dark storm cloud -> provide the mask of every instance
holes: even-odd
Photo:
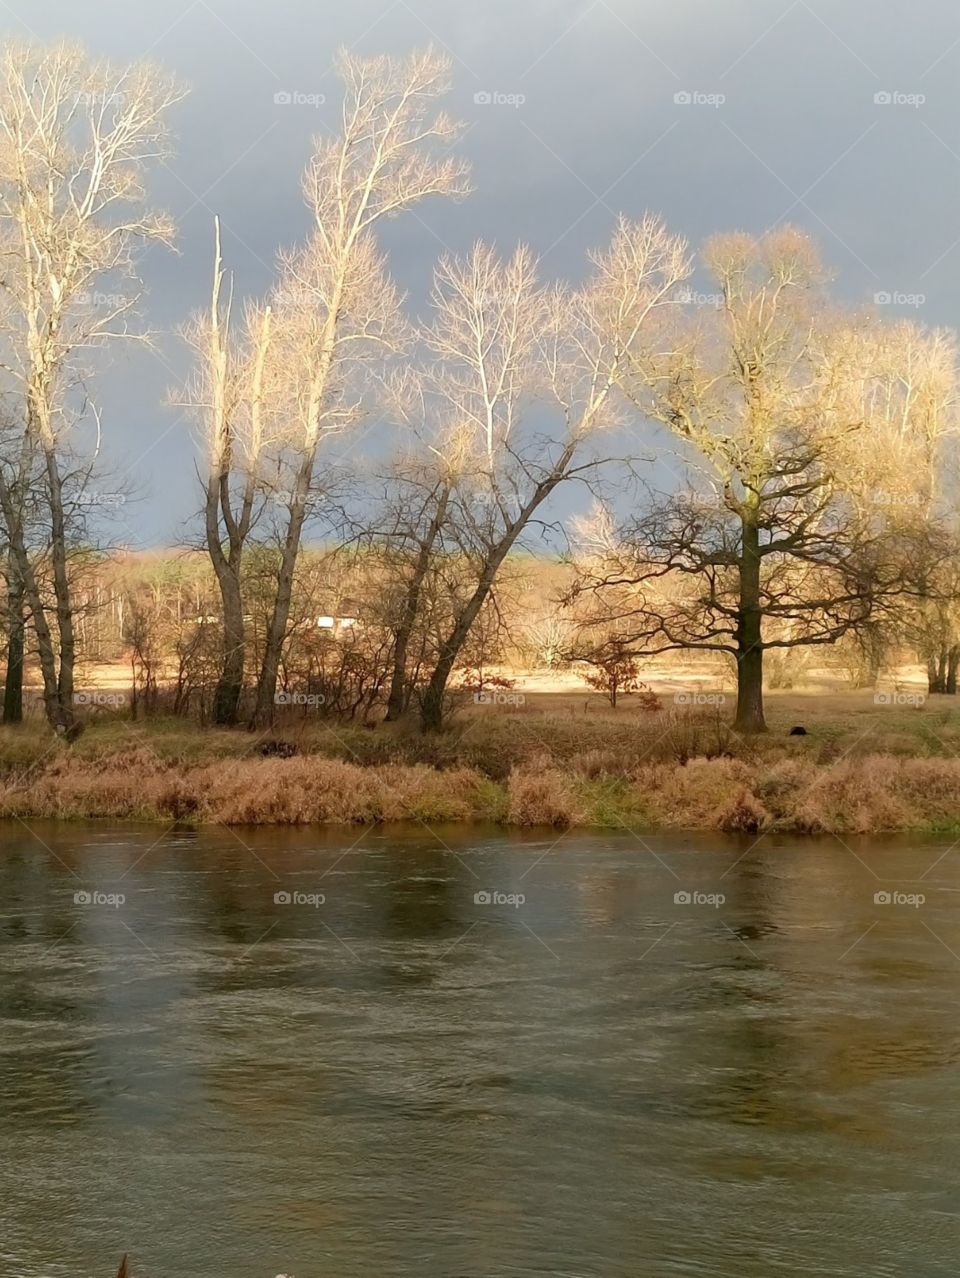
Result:
[[[431,42],[450,52],[456,81],[449,108],[469,126],[461,148],[473,163],[476,193],[461,206],[428,206],[388,227],[393,269],[415,307],[424,298],[433,259],[445,249],[460,251],[481,235],[505,247],[524,239],[537,250],[549,275],[578,278],[588,249],[606,239],[616,212],[637,215],[652,207],[696,244],[715,229],[760,229],[788,218],[817,236],[845,296],[883,298],[932,324],[956,325],[960,243],[960,96],[955,88],[960,57],[960,12],[955,0],[844,0],[494,0],[470,5],[459,0],[273,0],[150,0],[136,4],[119,0],[5,0],[6,34],[23,38],[74,37],[94,52],[119,59],[147,56],[175,71],[192,89],[177,111],[178,155],[153,183],[156,196],[179,221],[179,257],[153,252],[145,264],[150,322],[160,332],[158,357],[132,354],[113,363],[101,386],[111,447],[147,494],[135,517],[142,542],[174,541],[194,507],[191,430],[162,399],[184,370],[184,353],[174,329],[206,299],[213,211],[224,217],[226,250],[241,293],[265,289],[277,247],[297,240],[307,229],[298,180],[313,136],[335,120],[337,87],[330,61],[341,43],[365,52],[401,52]]]

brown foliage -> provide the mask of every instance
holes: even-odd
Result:
[[[577,805],[568,776],[549,764],[549,760],[542,758],[529,765],[515,769],[509,778],[509,798],[508,823],[526,826],[551,826],[562,829],[585,820],[582,809]]]

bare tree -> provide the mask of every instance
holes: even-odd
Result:
[[[760,240],[741,235],[717,237],[707,247],[706,262],[720,288],[722,305],[706,314],[686,308],[664,353],[649,361],[631,360],[623,386],[640,410],[669,428],[681,442],[677,461],[690,480],[618,529],[602,521],[592,529],[596,553],[579,584],[600,594],[602,615],[632,622],[636,648],[650,654],[689,648],[727,653],[736,663],[738,681],[737,730],[764,732],[763,661],[766,650],[828,644],[865,625],[906,586],[889,522],[876,516],[863,466],[851,466],[851,459],[872,447],[870,392],[877,376],[876,347],[863,340],[861,320],[831,311],[821,288],[825,278],[811,244],[801,233],[786,227]]]
[[[459,133],[458,126],[436,111],[436,102],[449,88],[449,62],[428,50],[401,61],[386,57],[364,59],[341,53],[338,66],[346,87],[341,135],[321,144],[307,170],[303,188],[315,222],[307,246],[284,257],[277,296],[278,314],[273,350],[282,372],[287,431],[276,454],[279,491],[285,495],[275,598],[256,692],[255,722],[268,722],[272,715],[283,643],[286,635],[295,565],[316,488],[318,456],[325,441],[356,423],[363,414],[372,364],[397,344],[402,332],[400,302],[372,235],[377,224],[433,195],[459,196],[468,192],[466,164],[442,154]]]
[[[904,562],[908,588],[907,593],[858,632],[857,640],[867,659],[867,682],[875,683],[884,650],[897,638],[910,640],[927,666],[929,692],[956,693],[960,655],[960,595],[955,552],[960,530],[957,479],[958,395],[955,342],[951,335],[939,330],[927,331],[915,323],[903,320],[891,325],[876,324],[860,337],[863,367],[863,413],[871,446],[850,447],[842,465],[864,518],[891,527]]]
[[[373,529],[374,542],[381,551],[389,577],[390,602],[389,619],[393,637],[390,684],[385,719],[398,721],[408,710],[412,688],[410,676],[411,643],[422,616],[424,593],[432,569],[449,540],[447,526],[461,457],[455,440],[396,457],[382,505],[382,512]]]
[[[537,283],[535,260],[521,248],[508,263],[500,263],[489,248],[479,244],[465,262],[441,262],[435,292],[436,319],[422,339],[434,360],[425,371],[430,393],[444,405],[451,421],[459,424],[472,449],[472,465],[462,468],[452,500],[451,529],[457,548],[470,568],[471,585],[441,644],[434,668],[421,698],[421,726],[425,732],[441,727],[445,692],[456,661],[509,553],[541,518],[542,509],[559,485],[575,480],[589,484],[596,479],[603,461],[593,445],[603,432],[621,420],[617,390],[627,359],[638,358],[660,310],[689,271],[685,242],[669,234],[660,219],[648,217],[636,224],[621,221],[607,251],[594,255],[594,275],[581,290],[547,289]],[[544,430],[533,422],[545,418]]]
[[[273,315],[271,306],[247,305],[239,338],[231,330],[232,290],[223,298],[224,279],[219,218],[216,219],[213,286],[209,314],[198,318],[186,333],[196,353],[196,373],[187,397],[199,418],[206,455],[203,508],[205,544],[217,581],[221,603],[223,648],[221,669],[214,697],[213,718],[216,724],[231,725],[238,721],[246,662],[245,609],[243,595],[244,552],[260,520],[267,497],[265,461],[269,448],[278,442],[276,372],[272,354]]]
[[[0,241],[4,260],[3,366],[10,403],[17,402],[22,434],[15,450],[0,463],[0,510],[6,523],[16,591],[22,591],[37,638],[47,716],[52,726],[67,732],[74,725],[73,691],[76,642],[68,566],[67,457],[74,426],[91,411],[84,382],[91,350],[136,335],[129,325],[140,296],[135,270],[138,249],[148,241],[170,242],[173,233],[169,219],[146,210],[143,177],[150,164],[167,153],[166,113],[183,94],[171,80],[144,63],[120,69],[91,59],[69,44],[47,49],[8,44],[0,58]],[[35,455],[42,482],[54,601],[51,608],[40,589],[24,522],[25,478]]]
[[[588,686],[603,693],[613,709],[617,709],[619,698],[624,695],[631,695],[645,688],[641,680],[636,656],[630,651],[628,642],[615,634],[611,634],[604,637],[591,649],[584,653],[580,660],[592,668],[583,677]]]

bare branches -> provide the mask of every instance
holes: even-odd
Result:
[[[470,193],[467,163],[443,153],[457,141],[462,128],[435,109],[435,103],[451,89],[449,61],[428,49],[401,60],[385,56],[364,59],[342,50],[336,66],[345,86],[341,136],[320,143],[304,177],[304,192],[315,218],[317,235],[328,257],[342,256],[378,219],[395,214],[432,195],[457,198]]]
[[[594,486],[605,460],[596,443],[621,418],[624,406],[617,386],[629,358],[640,358],[657,327],[655,319],[689,269],[685,246],[652,217],[637,224],[621,222],[607,251],[594,255],[594,275],[580,291],[546,287],[539,281],[536,262],[525,247],[503,261],[485,244],[477,244],[464,260],[443,259],[436,272],[433,320],[419,336],[427,357],[421,370],[419,399],[432,430],[436,483],[408,540],[417,550],[412,581],[423,581],[425,549],[453,551],[459,585],[469,582],[439,648],[420,704],[423,728],[439,727],[448,679],[470,632],[491,597],[507,556],[533,527],[545,528],[542,511],[558,486],[575,481]]]
[[[739,728],[762,732],[762,656],[766,649],[829,643],[864,626],[905,589],[906,567],[892,537],[889,512],[878,513],[879,476],[895,456],[926,457],[926,477],[939,439],[952,428],[955,394],[949,349],[938,335],[874,333],[863,317],[834,311],[821,291],[826,277],[806,236],[787,227],[758,240],[742,235],[717,237],[703,255],[717,283],[719,304],[709,311],[683,305],[662,331],[662,344],[630,355],[620,369],[620,386],[639,411],[670,428],[685,449],[680,458],[691,474],[706,465],[696,487],[667,494],[616,531],[604,526],[582,568],[579,590],[614,611],[634,645],[650,652],[686,647],[724,651],[737,659]]]
[[[93,413],[99,435],[100,418],[84,388],[87,372],[80,353],[137,335],[130,326],[140,296],[136,266],[137,252],[147,241],[171,242],[171,221],[145,207],[144,172],[167,151],[166,112],[183,94],[172,80],[142,63],[121,70],[89,59],[79,48],[63,44],[50,49],[8,44],[0,56],[0,359],[7,393],[20,404],[21,445],[0,463],[0,498],[17,576],[23,586],[40,647],[47,712],[51,725],[69,734],[73,729],[74,610],[68,569],[70,428],[86,413]],[[29,559],[23,492],[36,456],[43,483],[55,600],[55,628],[50,626]]]
[[[9,366],[24,384],[40,376],[55,382],[70,352],[131,335],[130,321],[140,297],[135,271],[137,250],[148,241],[172,242],[173,228],[169,218],[145,207],[144,173],[149,165],[169,152],[166,113],[184,94],[174,81],[146,64],[120,68],[89,60],[80,49],[66,44],[46,50],[8,44],[0,58],[0,230],[5,267],[0,284],[24,340],[11,343]],[[41,410],[38,424],[48,435],[58,429],[52,415]]]
[[[314,229],[305,247],[281,259],[276,328],[271,357],[285,428],[272,455],[278,473],[288,487],[276,599],[259,680],[255,718],[264,723],[271,715],[296,559],[315,484],[318,453],[325,440],[357,423],[369,408],[369,388],[379,380],[370,374],[389,352],[399,350],[405,338],[400,302],[372,233],[377,222],[434,195],[459,198],[468,192],[466,165],[440,153],[455,140],[459,129],[436,110],[436,101],[449,89],[449,64],[429,50],[402,60],[341,55],[338,63],[345,90],[341,136],[319,143],[304,179],[304,191],[313,215]]]

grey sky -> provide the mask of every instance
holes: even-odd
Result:
[[[178,154],[154,182],[156,198],[178,221],[180,257],[153,252],[145,264],[150,323],[160,331],[160,357],[129,354],[115,359],[100,383],[111,454],[129,468],[145,499],[126,513],[140,544],[173,543],[196,507],[191,430],[163,400],[186,368],[175,327],[207,299],[213,212],[224,218],[226,255],[241,294],[265,289],[277,246],[297,241],[307,228],[298,182],[313,137],[334,119],[338,87],[329,65],[340,43],[365,52],[402,52],[432,41],[454,57],[456,86],[448,107],[470,126],[461,148],[474,165],[475,195],[459,206],[431,205],[388,226],[392,268],[415,308],[423,299],[436,253],[489,238],[505,249],[523,239],[542,255],[545,274],[575,279],[584,271],[585,251],[607,239],[615,214],[656,210],[697,245],[715,229],[760,230],[786,218],[817,236],[843,294],[856,300],[894,294],[890,307],[936,325],[957,325],[960,290],[960,7],[955,0],[485,0],[270,0],[0,0],[4,32],[22,38],[75,37],[96,53],[123,60],[146,55],[176,72],[192,89],[177,111]],[[277,91],[327,96],[324,107],[274,104]],[[525,97],[522,105],[474,102],[481,91]]]

